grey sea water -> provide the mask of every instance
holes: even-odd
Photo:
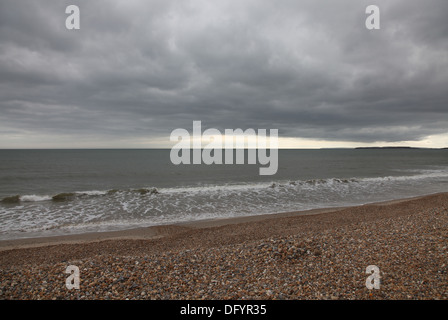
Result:
[[[448,191],[448,150],[422,149],[337,149],[315,150],[279,150],[279,166],[277,174],[272,176],[259,176],[259,165],[173,165],[170,160],[170,149],[138,150],[121,149],[117,150],[0,150],[0,239],[9,239],[101,231],[119,230],[137,227],[197,220],[273,213],[327,207],[363,204],[373,202]]]

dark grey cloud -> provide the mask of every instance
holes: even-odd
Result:
[[[381,8],[381,29],[371,31],[364,28],[365,10],[370,1],[339,0],[229,1],[155,1],[25,1],[3,0],[0,5],[0,147],[41,135],[63,137],[68,145],[80,137],[102,141],[142,139],[167,139],[174,128],[191,128],[192,120],[203,120],[203,126],[219,128],[278,128],[281,136],[361,142],[419,140],[430,135],[448,133],[448,23],[446,19],[447,0],[412,1],[406,0],[379,0],[374,2]],[[70,31],[65,28],[65,7],[76,3],[81,9],[81,30]]]

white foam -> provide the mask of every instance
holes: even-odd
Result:
[[[263,182],[265,183],[258,183],[236,184],[214,185],[207,185],[195,187],[191,186],[187,187],[179,187],[163,188],[157,189],[162,193],[180,193],[184,192],[193,193],[212,192],[221,191],[243,191],[255,189],[263,189],[271,185],[272,183]]]
[[[75,192],[75,194],[84,195],[94,196],[101,195],[105,195],[109,192],[107,191],[96,190],[92,190],[90,191],[79,191]]]
[[[400,176],[390,176],[380,177],[364,178],[361,180],[366,181],[378,182],[391,181],[398,181],[419,180],[431,178],[441,178],[448,177],[448,171],[444,170],[418,170],[419,174]]]
[[[47,201],[52,199],[52,197],[48,195],[22,195],[24,196],[20,196],[20,201],[29,202]]]

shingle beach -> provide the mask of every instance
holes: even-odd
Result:
[[[146,228],[135,231],[110,233],[114,236],[88,235],[60,237],[55,240],[25,240],[2,241],[0,245],[0,299],[230,299],[444,299],[448,299],[448,192],[405,200],[313,212],[266,216],[205,223],[194,223]],[[78,266],[80,273],[80,289],[66,289],[66,271],[68,265]],[[380,271],[379,289],[368,289],[366,268],[371,265],[377,266]]]

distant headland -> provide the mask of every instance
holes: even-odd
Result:
[[[407,146],[386,146],[382,147],[378,146],[379,147],[357,147],[354,149],[422,149],[420,148],[413,147]]]
[[[384,146],[382,147],[357,147],[354,149],[448,149],[448,147],[442,148],[423,148],[419,147],[401,146]]]

